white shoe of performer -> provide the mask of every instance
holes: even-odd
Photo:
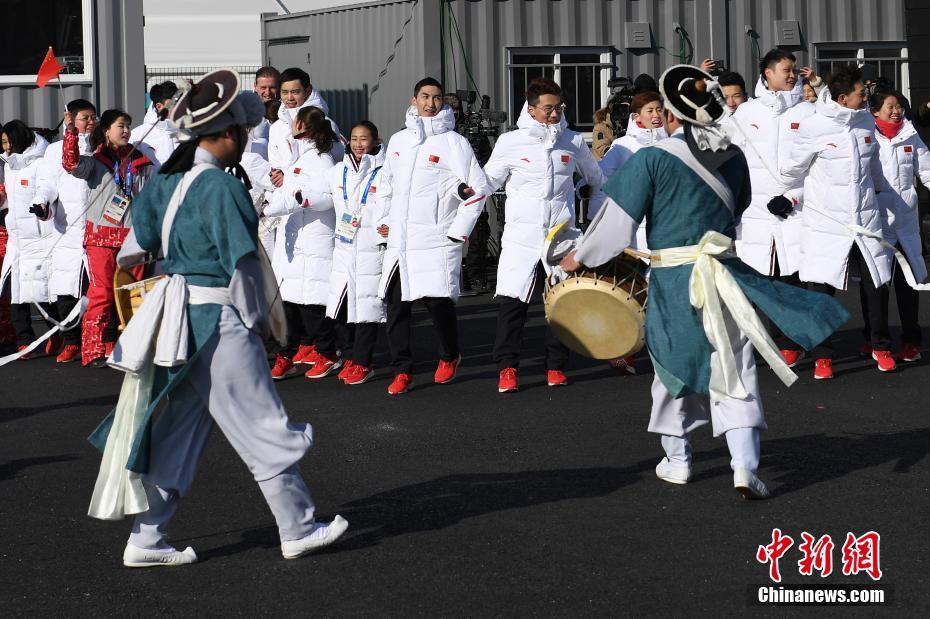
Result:
[[[179,551],[173,548],[158,550],[140,548],[131,544],[127,544],[123,557],[124,566],[136,568],[161,566],[168,567],[195,563],[198,559],[193,549],[189,546],[183,551]]]
[[[691,470],[690,466],[681,465],[672,463],[666,456],[657,465],[655,470],[658,478],[671,483],[680,485],[685,484],[689,481],[691,474]]]
[[[736,469],[734,472],[734,488],[746,499],[764,499],[770,497],[770,492],[764,483],[752,471],[745,469]]]
[[[333,543],[347,530],[349,524],[341,515],[336,515],[332,522],[328,524],[317,523],[311,533],[306,537],[296,540],[283,541],[281,545],[284,559],[296,559]]]

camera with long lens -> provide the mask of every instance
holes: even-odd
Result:
[[[498,137],[501,132],[501,126],[507,122],[507,113],[503,111],[490,109],[490,97],[486,95],[481,97],[480,105],[476,110],[475,105],[479,98],[475,91],[459,90],[454,94],[446,94],[446,103],[456,111],[456,131],[467,138],[479,162],[484,165],[490,157],[492,148],[490,139]]]
[[[608,81],[608,86],[610,89],[610,95],[607,101],[606,106],[610,112],[611,123],[614,131],[615,138],[624,137],[631,113],[631,104],[635,93],[632,79],[625,77],[618,77]]]

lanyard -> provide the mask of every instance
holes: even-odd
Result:
[[[375,177],[382,166],[377,166],[371,174],[363,195],[361,201],[361,205],[364,206],[367,202],[367,198]],[[348,208],[348,197],[346,185],[347,183],[347,175],[348,169],[346,165],[343,170],[343,194],[346,205]]]
[[[117,185],[123,192],[125,196],[131,199],[132,197],[132,176],[131,163],[127,166],[125,182],[124,184],[119,169],[120,164],[118,159],[114,166],[114,179]]]

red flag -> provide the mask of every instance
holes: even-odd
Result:
[[[65,68],[58,63],[53,53],[51,45],[40,67],[36,79],[37,87],[44,88],[49,81],[58,77],[59,73]]]

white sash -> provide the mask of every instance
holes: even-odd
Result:
[[[686,141],[676,138],[669,138],[658,142],[652,146],[675,156],[693,171],[717,194],[727,207],[731,214],[735,214],[735,199],[730,188],[717,174],[713,174],[696,159]]]

